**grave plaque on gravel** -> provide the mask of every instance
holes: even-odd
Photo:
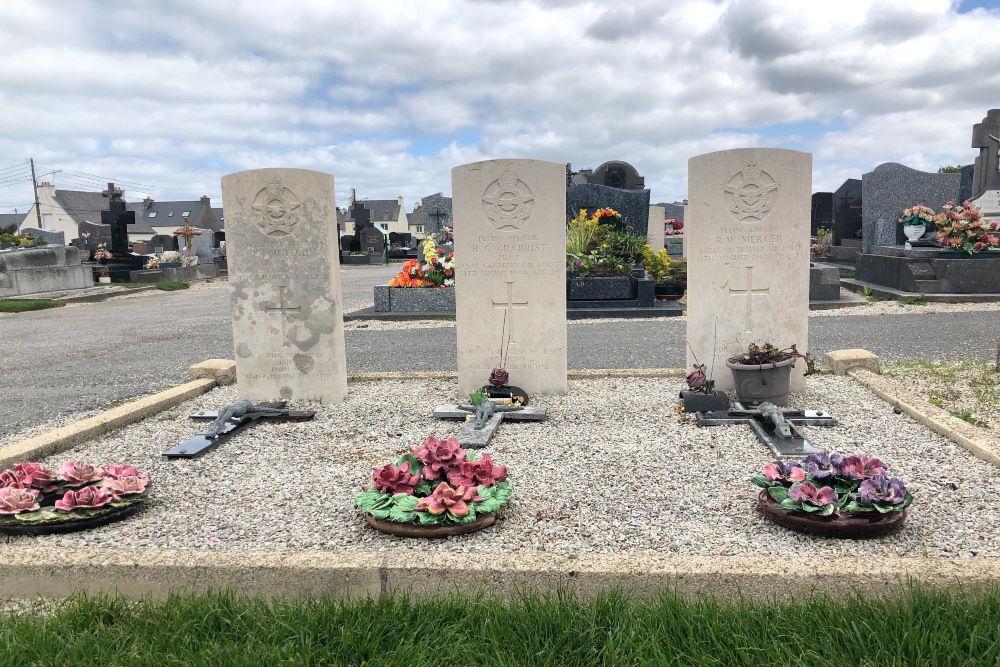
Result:
[[[565,235],[565,165],[543,161],[510,159],[485,161],[456,167],[452,170],[455,226],[457,351],[460,393],[467,395],[486,383],[492,369],[501,365],[501,352],[512,382],[530,394],[565,394],[567,385]]]
[[[226,212],[227,247],[238,389],[240,398],[254,401],[283,400],[312,400],[327,403],[343,401],[347,391],[341,289],[333,176],[325,173],[298,169],[259,169],[230,174],[222,178],[222,189]]]
[[[728,150],[697,156],[689,160],[689,192],[685,230],[688,264],[687,366],[692,366],[696,359],[709,369],[718,389],[733,389],[733,378],[724,361],[744,350],[749,342],[770,342],[782,349],[796,343],[799,352],[808,350],[809,230],[811,206],[811,154],[796,151],[764,148]],[[794,392],[804,387],[803,364],[798,364],[792,374],[791,387]]]

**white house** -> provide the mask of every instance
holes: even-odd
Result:
[[[99,192],[64,190],[56,190],[52,183],[42,182],[38,187],[38,199],[42,222],[42,229],[64,233],[67,244],[80,236],[81,224],[88,223],[85,228],[101,224],[101,211],[108,210],[109,200]],[[139,207],[135,204],[126,202],[126,210],[136,212],[136,223],[128,226],[128,237],[130,242],[146,241],[154,236],[154,230],[143,220]],[[38,228],[38,218],[33,204],[17,230],[21,233]]]

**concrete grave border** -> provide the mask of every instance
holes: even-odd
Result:
[[[172,591],[192,593],[228,589],[238,594],[287,598],[330,596],[352,598],[374,597],[407,591],[419,595],[478,592],[507,597],[522,592],[553,593],[560,589],[571,590],[588,599],[607,589],[625,590],[644,597],[657,596],[665,587],[691,599],[711,594],[722,599],[803,600],[819,592],[838,599],[856,594],[872,598],[901,596],[911,581],[933,588],[977,593],[1000,585],[1000,559],[927,559],[907,557],[844,559],[833,569],[825,556],[788,559],[756,557],[667,555],[652,551],[628,555],[486,554],[388,554],[384,552],[181,550],[70,548],[0,546],[0,598],[66,597],[76,592],[116,592],[135,599],[146,595],[160,600]],[[62,451],[82,441],[150,416],[234,380],[235,363],[228,360],[209,360],[191,367],[192,382],[121,405],[100,415],[52,431],[0,450],[0,467]],[[897,395],[887,382],[869,370],[854,368],[841,371],[921,422],[986,461],[1000,465],[1000,454],[991,445],[969,436],[962,420],[933,414],[911,398]],[[612,377],[683,377],[684,369],[608,369],[568,371],[569,379]],[[413,373],[349,373],[348,382],[369,382],[388,379],[458,379],[455,372],[421,372]]]

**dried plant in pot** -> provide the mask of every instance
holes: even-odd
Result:
[[[877,458],[861,455],[844,456],[825,452],[812,453],[801,462],[774,460],[750,480],[762,488],[758,500],[758,511],[774,522],[797,531],[832,537],[851,538],[877,537],[899,529],[905,520],[907,508],[914,500],[900,479],[889,475],[887,466]]]
[[[38,463],[24,463],[0,472],[0,533],[14,535],[38,535],[69,532],[96,527],[117,521],[132,515],[142,507],[149,492],[149,478],[130,465],[110,465],[103,468],[93,464],[79,461],[68,461],[54,471],[46,468]]]
[[[752,341],[745,352],[727,359],[726,364],[732,372],[737,395],[743,405],[755,405],[765,401],[780,407],[787,405],[790,388],[791,370],[798,358],[804,359],[808,363],[810,358],[808,354],[800,354],[794,344],[787,348],[780,349],[771,343],[758,344]]]
[[[477,457],[476,453],[464,451],[456,437],[441,439],[432,434],[422,444],[399,457],[395,462],[375,469],[372,474],[374,484],[363,488],[356,498],[355,504],[364,514],[367,523],[379,532],[406,537],[445,537],[472,532],[494,524],[498,510],[506,504],[511,491],[506,466],[494,464],[489,453]]]

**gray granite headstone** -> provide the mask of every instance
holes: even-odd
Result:
[[[972,147],[981,150],[975,161],[975,165],[972,197],[979,198],[984,192],[992,190],[1000,190],[1000,109],[990,109],[982,121],[973,126]]]
[[[685,211],[686,207],[683,205],[672,203],[658,203],[656,205],[664,208],[666,218],[673,218],[682,222],[684,221]]]
[[[870,254],[877,247],[898,246],[906,242],[901,226],[897,222],[903,210],[916,204],[923,204],[938,212],[948,200],[958,200],[960,185],[960,173],[947,174],[929,173],[913,169],[897,163],[884,163],[862,177],[863,220],[863,253]]]
[[[647,236],[650,195],[650,190],[628,190],[588,183],[571,185],[566,192],[566,214],[568,219],[575,218],[580,209],[586,209],[589,215],[601,208],[610,208],[621,214],[626,228],[632,232],[643,236]]]
[[[20,232],[22,236],[26,233],[30,233],[33,239],[37,239],[41,238],[45,240],[48,245],[65,245],[65,233],[28,227],[22,227]]]
[[[197,256],[199,264],[208,264],[212,263],[213,259],[212,247],[213,243],[213,238],[211,230],[201,229],[202,233],[200,236],[192,236],[192,242],[193,254]],[[178,244],[180,252],[183,258],[187,256],[187,249],[185,237],[178,237]]]
[[[147,247],[152,248],[160,247],[164,249],[160,251],[156,254],[162,254],[163,251],[178,250],[179,247],[177,238],[172,235],[161,234],[157,234],[147,241]]]
[[[844,239],[857,239],[862,229],[862,179],[847,179],[833,194],[832,200],[833,212],[833,222],[834,243],[839,246]]]

